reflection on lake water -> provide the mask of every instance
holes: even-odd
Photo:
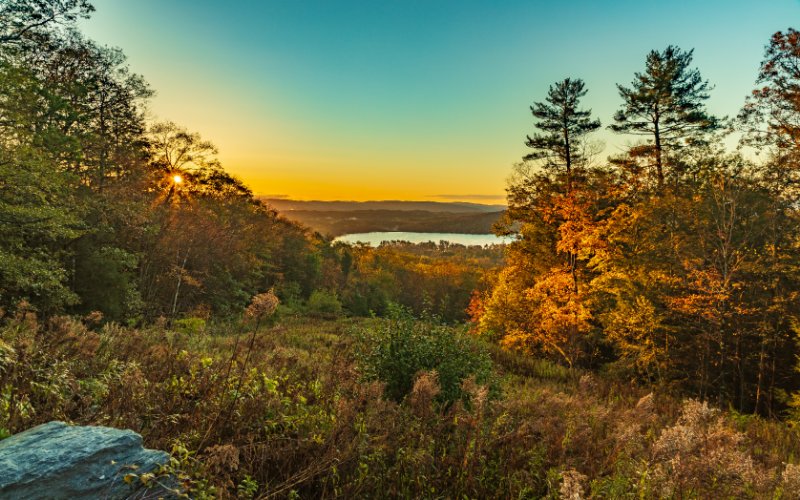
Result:
[[[333,241],[340,241],[352,244],[359,242],[368,244],[372,246],[378,246],[381,242],[388,241],[407,241],[413,243],[420,243],[431,242],[438,243],[441,241],[464,245],[476,245],[481,246],[495,244],[509,243],[512,239],[508,237],[499,237],[493,234],[473,234],[451,233],[431,233],[409,232],[370,232],[368,233],[361,233],[344,235],[337,238]]]

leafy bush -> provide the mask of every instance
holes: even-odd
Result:
[[[315,316],[322,317],[333,318],[341,315],[342,309],[341,303],[335,293],[322,290],[316,290],[311,295],[307,304],[307,309],[310,314]]]
[[[192,335],[196,335],[204,332],[206,327],[206,321],[202,318],[192,317],[176,320],[175,320],[173,324],[176,330],[181,333]]]
[[[295,309],[299,307],[302,303],[302,291],[300,285],[295,282],[285,282],[276,287],[275,292],[279,299],[281,304],[290,308]]]
[[[437,399],[440,403],[450,404],[460,399],[466,400],[462,384],[473,377],[475,384],[494,387],[492,363],[487,351],[472,338],[461,331],[427,321],[419,321],[402,312],[395,312],[392,319],[378,322],[374,328],[362,329],[357,355],[366,380],[379,380],[385,383],[385,395],[398,402],[402,400],[412,391],[417,376],[424,372],[436,372],[440,389]]]

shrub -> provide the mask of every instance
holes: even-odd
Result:
[[[0,439],[48,420],[129,428],[142,434],[147,447],[173,451],[169,468],[191,498],[558,498],[796,498],[800,483],[799,434],[781,422],[737,416],[691,401],[682,408],[675,397],[575,369],[570,376],[554,375],[549,368],[506,357],[497,359],[497,370],[505,370],[502,398],[489,399],[494,374],[483,344],[461,331],[396,313],[393,319],[319,321],[300,318],[245,334],[236,325],[210,321],[205,335],[179,335],[160,324],[133,330],[110,321],[97,331],[87,328],[88,319],[60,317],[39,323],[32,312],[21,312],[0,325]],[[406,388],[395,392],[399,405],[387,399],[389,388]],[[342,327],[356,323],[355,337]]]
[[[413,390],[417,374],[436,371],[440,391],[436,397],[439,402],[449,404],[461,399],[467,401],[461,385],[469,378],[473,378],[476,384],[494,387],[492,362],[484,347],[464,332],[452,328],[414,319],[403,313],[394,313],[394,318],[377,322],[375,327],[361,330],[358,334],[359,342],[356,355],[366,380],[378,380],[385,383],[385,395],[398,402],[404,399]]]
[[[245,310],[245,317],[258,320],[266,318],[274,314],[280,302],[279,298],[275,294],[273,290],[268,290],[270,291],[253,296],[250,304]]]
[[[322,290],[316,290],[311,295],[307,304],[307,309],[310,315],[327,318],[334,318],[342,314],[342,306],[336,294]]]
[[[728,426],[718,410],[709,407],[707,403],[689,399],[684,405],[676,424],[663,430],[652,448],[654,458],[648,475],[651,479],[650,489],[662,497],[684,497],[697,495],[708,498],[730,498],[744,496],[759,476],[752,457],[743,449],[745,435]]]
[[[293,309],[298,308],[302,303],[302,291],[300,285],[295,282],[285,282],[276,287],[275,293],[280,300],[281,304]]]
[[[173,323],[176,330],[181,333],[192,335],[196,335],[204,332],[206,327],[206,322],[203,318],[193,317],[186,318],[177,320]]]

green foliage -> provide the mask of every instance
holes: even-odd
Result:
[[[242,499],[250,499],[255,498],[255,496],[258,491],[259,486],[257,482],[249,475],[245,475],[244,479],[237,486],[237,498]]]
[[[77,19],[87,17],[95,9],[88,0],[41,0],[37,1],[23,0],[6,0],[0,7],[0,44],[17,43],[22,43],[28,38],[41,34],[43,26],[47,28],[47,24],[56,24],[73,25]]]
[[[55,171],[56,164],[43,152],[31,147],[2,141],[0,145],[0,243],[0,306],[10,310],[19,300],[28,300],[44,312],[54,312],[77,301],[77,295],[67,286],[68,274],[64,260],[68,253],[64,251],[64,245],[82,234],[80,218],[83,210],[70,188],[75,178],[69,174]],[[0,84],[12,86],[39,86],[39,82],[29,74],[9,67],[0,61]],[[5,101],[0,100],[0,115]]]
[[[309,298],[306,307],[308,312],[312,315],[321,317],[334,318],[342,314],[342,305],[335,293],[324,290],[315,290]]]
[[[143,306],[136,284],[135,273],[138,264],[138,260],[135,255],[124,249],[111,246],[98,246],[91,243],[84,245],[79,244],[75,270],[74,289],[81,299],[79,307],[80,312],[101,311],[108,320],[121,321],[137,314]]]
[[[610,127],[613,131],[649,136],[647,145],[634,150],[636,156],[652,157],[655,161],[655,174],[659,190],[663,186],[668,173],[664,171],[664,162],[665,151],[673,151],[702,141],[702,136],[719,128],[721,122],[707,112],[705,105],[711,87],[696,68],[691,68],[693,50],[684,51],[675,46],[668,46],[664,51],[650,51],[646,59],[646,67],[643,73],[637,72],[630,87],[617,85],[623,104],[614,116],[614,123]]]
[[[346,288],[343,295],[343,304],[349,312],[356,316],[385,315],[388,310],[393,295],[392,291],[396,289],[393,278],[389,273],[381,272],[379,273],[372,273],[368,276],[357,276],[351,279]]]
[[[190,335],[197,335],[205,332],[206,326],[206,319],[195,317],[190,317],[188,318],[178,319],[173,322],[174,327],[178,332]]]
[[[586,95],[585,83],[580,79],[567,78],[550,86],[545,102],[536,102],[530,109],[536,121],[535,126],[539,132],[527,137],[526,146],[534,150],[524,158],[528,160],[541,160],[542,167],[559,173],[563,168],[569,190],[571,188],[575,168],[580,170],[586,163],[584,142],[586,135],[600,128],[600,121],[591,119],[591,110],[579,110],[580,99]]]
[[[301,305],[302,293],[300,285],[295,282],[282,282],[276,289],[276,293],[282,304],[294,309],[298,309]]]
[[[494,385],[492,363],[484,347],[462,331],[449,327],[436,325],[432,322],[415,320],[406,311],[394,311],[392,319],[377,322],[374,327],[360,331],[359,358],[364,377],[368,380],[379,380],[384,383],[387,397],[400,402],[411,392],[418,374],[435,371],[441,391],[437,399],[446,405],[467,398],[462,385],[470,377],[479,385]]]
[[[464,321],[467,317],[466,311],[473,291],[487,288],[496,268],[502,264],[502,246],[489,247],[467,246],[444,242],[415,244],[404,242],[383,243],[378,248],[355,246],[342,256],[352,260],[352,269],[338,281],[343,306],[352,314],[358,316],[384,316],[390,312],[390,303],[398,303],[410,309],[416,314],[434,313],[447,321]]]
[[[200,310],[222,316],[237,316],[253,294],[283,282],[299,284],[304,298],[319,287],[324,264],[317,239],[256,200],[246,185],[223,170],[212,143],[172,122],[149,124],[145,121],[146,100],[153,94],[144,79],[130,71],[122,51],[99,46],[73,29],[76,20],[93,12],[89,2],[82,0],[12,0],[0,8],[0,170],[0,308],[10,312],[24,299],[43,314],[101,312],[112,321],[125,321],[136,318],[177,317]]]
[[[0,327],[0,437],[55,418],[75,423],[130,428],[142,434],[147,447],[171,450],[172,461],[161,473],[170,473],[192,498],[329,497],[374,498],[393,492],[399,497],[491,498],[500,490],[512,498],[554,498],[579,491],[600,498],[667,496],[672,492],[707,497],[772,497],[772,493],[797,491],[800,468],[792,465],[800,447],[797,434],[785,425],[768,419],[741,419],[693,401],[684,403],[667,395],[655,396],[625,381],[618,382],[574,369],[564,378],[548,368],[536,368],[527,376],[523,356],[508,352],[498,365],[508,376],[495,381],[503,387],[493,395],[476,381],[492,367],[472,340],[451,329],[401,317],[391,320],[288,320],[278,326],[243,335],[224,323],[209,323],[210,335],[181,335],[157,325],[133,330],[110,323],[93,332],[79,318],[54,318],[42,324],[30,312],[20,313]],[[428,369],[413,375],[411,392],[398,403],[386,399],[382,382],[362,379],[367,356],[387,367],[389,359],[376,351],[393,345],[404,360],[437,358],[437,363],[420,365],[441,370],[441,379]],[[473,369],[467,374],[445,358],[450,355]],[[158,476],[140,475],[128,479],[152,483]],[[442,394],[458,392],[452,404],[443,404]],[[409,337],[424,343],[421,350],[405,340]]]

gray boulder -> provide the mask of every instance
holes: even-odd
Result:
[[[151,472],[168,461],[168,454],[162,451],[143,449],[141,436],[133,431],[95,426],[70,426],[62,422],[54,421],[33,428],[0,441],[0,498],[19,499],[58,499],[137,498],[170,496],[168,491],[162,488],[145,490],[141,482],[137,480],[126,483],[123,478],[128,473],[140,474]]]

